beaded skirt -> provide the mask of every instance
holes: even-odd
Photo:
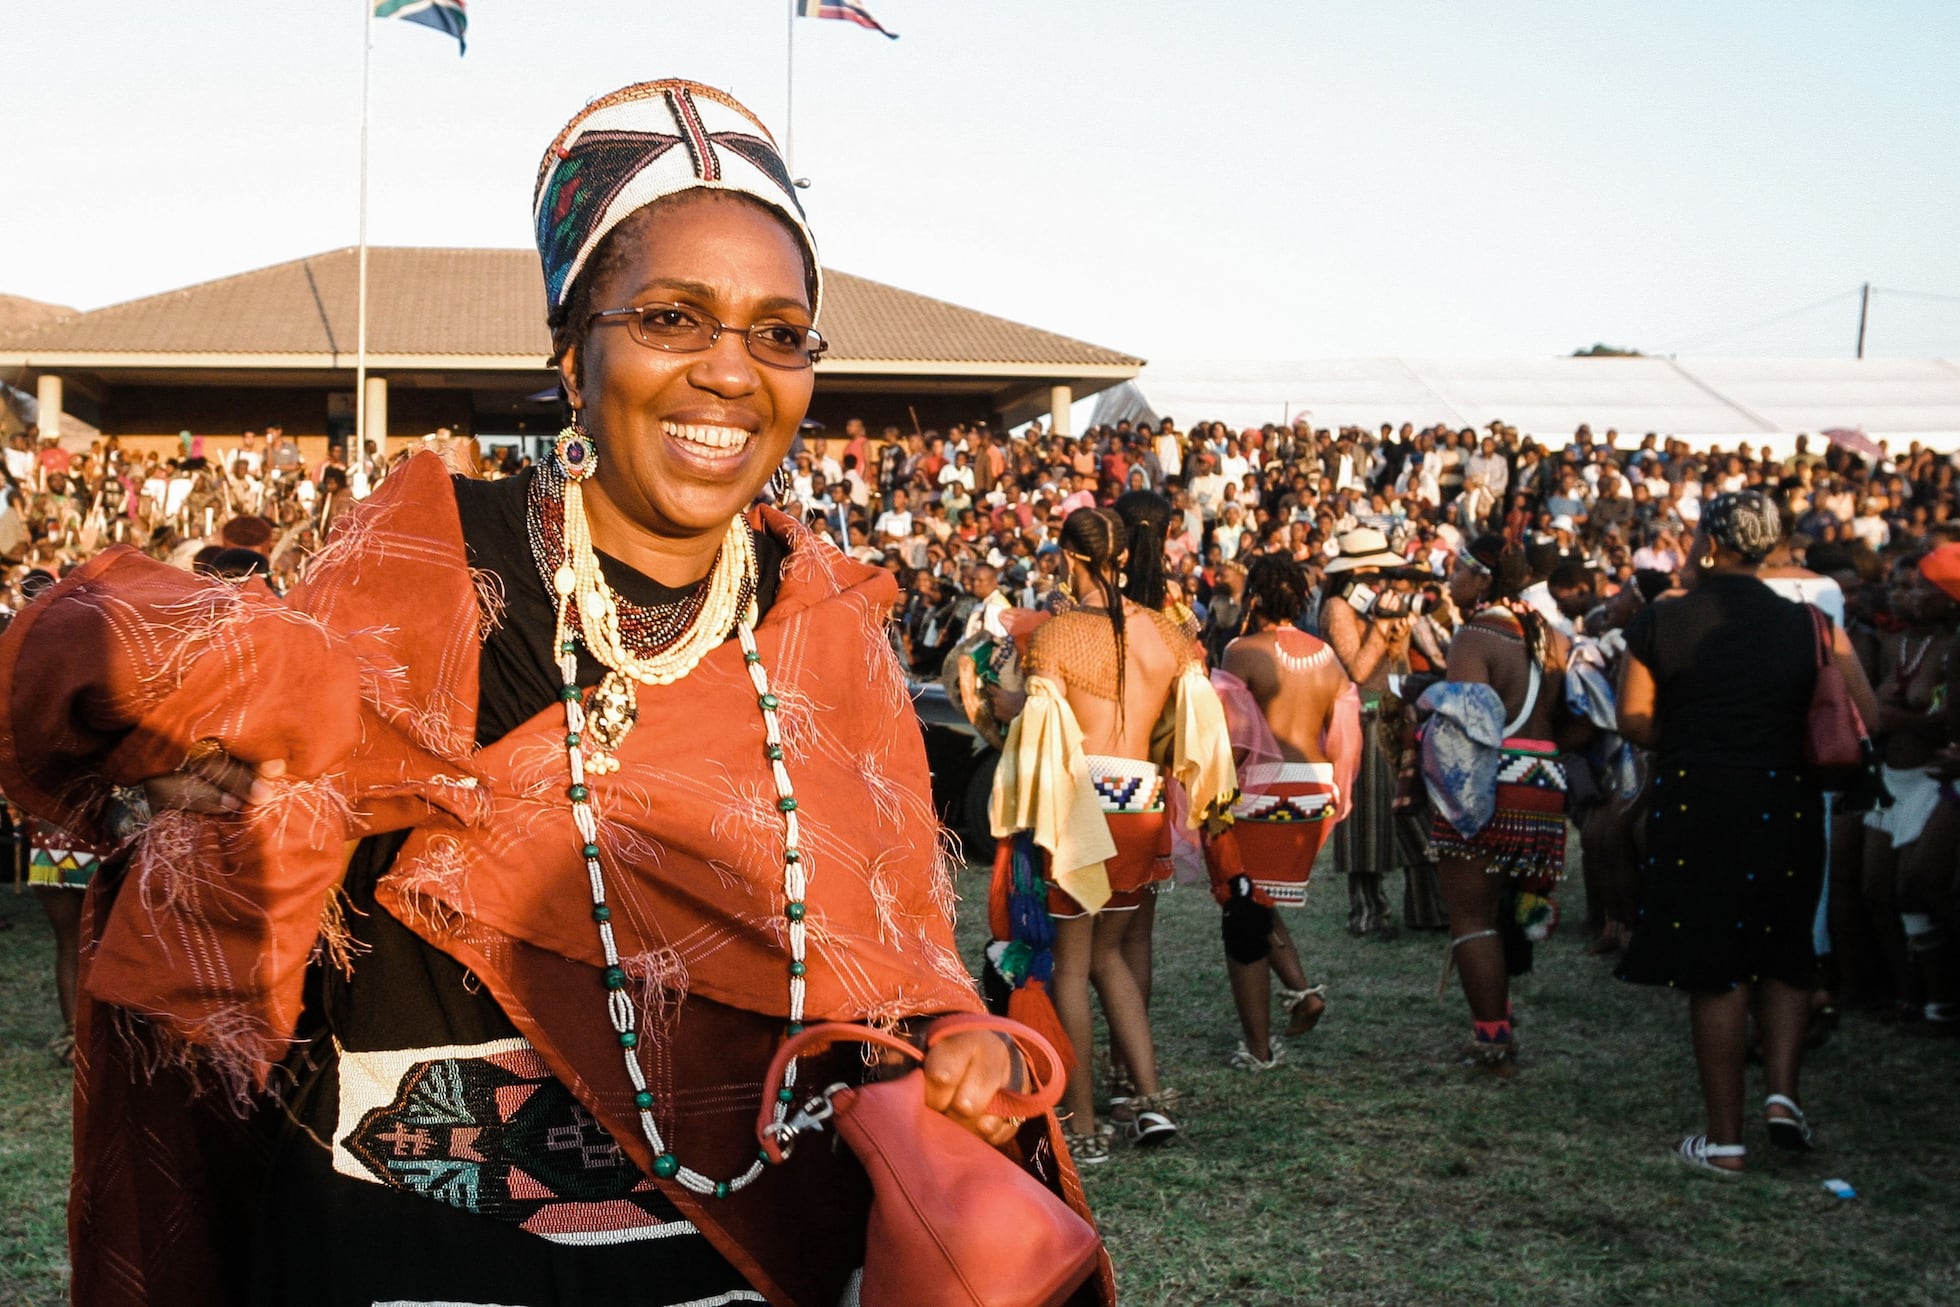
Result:
[[[1308,882],[1318,855],[1334,826],[1339,797],[1332,764],[1284,762],[1248,767],[1241,779],[1245,790],[1233,806],[1234,828],[1246,872],[1252,879],[1257,897],[1274,907],[1304,907]]]
[[[1432,819],[1430,838],[1437,859],[1489,859],[1489,873],[1509,875],[1532,883],[1541,893],[1563,878],[1566,842],[1566,774],[1551,743],[1514,738],[1506,740],[1500,751],[1495,814],[1487,826],[1473,837],[1464,837],[1441,815]]]

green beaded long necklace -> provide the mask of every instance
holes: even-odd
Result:
[[[572,619],[574,596],[560,592],[554,639],[566,725],[565,743],[570,777],[567,795],[593,897],[592,918],[596,924],[605,964],[602,974],[608,1012],[632,1087],[640,1127],[654,1155],[653,1173],[705,1196],[724,1197],[749,1185],[763,1173],[766,1157],[761,1154],[740,1175],[718,1181],[682,1164],[666,1142],[652,1113],[656,1102],[637,1057],[639,1037],[636,1007],[626,991],[630,980],[617,949],[597,827],[586,777],[587,761],[583,739],[588,722],[577,678],[578,635]],[[784,825],[783,885],[789,957],[787,968],[789,1035],[803,1029],[807,969],[806,880],[800,851],[797,801],[785,766],[777,697],[771,690],[753,634],[754,612],[748,608],[737,621],[736,632],[765,727],[764,755],[776,783],[776,806]],[[583,481],[597,469],[597,453],[587,438],[560,438],[557,459],[569,482]],[[774,1122],[781,1126],[794,1099],[798,1067],[794,1061],[787,1067],[774,1109]],[[576,565],[568,542],[566,566]],[[573,500],[567,510],[583,508]]]

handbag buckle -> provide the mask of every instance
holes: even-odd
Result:
[[[806,1100],[798,1110],[781,1121],[769,1123],[763,1130],[777,1145],[782,1156],[787,1158],[791,1152],[795,1141],[801,1135],[822,1130],[825,1123],[836,1114],[832,1096],[849,1087],[840,1081]]]

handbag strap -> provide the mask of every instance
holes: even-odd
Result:
[[[1821,671],[1831,660],[1830,618],[1821,608],[1814,604],[1805,603],[1811,619],[1815,646],[1817,669]]]
[[[986,1109],[994,1116],[1026,1118],[1044,1112],[1059,1102],[1067,1080],[1055,1049],[1042,1035],[1022,1023],[984,1013],[960,1013],[939,1017],[926,1028],[923,1049],[913,1042],[875,1027],[855,1023],[829,1022],[813,1025],[782,1043],[764,1076],[764,1090],[757,1120],[758,1139],[773,1162],[783,1157],[783,1131],[775,1127],[774,1112],[789,1064],[794,1058],[820,1052],[840,1043],[870,1044],[923,1063],[926,1052],[950,1035],[972,1030],[986,1030],[1009,1036],[1021,1055],[1030,1089],[1023,1092],[999,1089]]]

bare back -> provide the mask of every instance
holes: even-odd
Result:
[[[1289,627],[1264,631],[1234,640],[1225,650],[1222,668],[1246,683],[1265,716],[1286,761],[1324,763],[1332,761],[1325,752],[1324,741],[1331,710],[1349,679],[1330,645]]]
[[[1122,709],[1119,722],[1114,632],[1106,612],[1080,608],[1057,616],[1036,630],[1029,647],[1026,672],[1059,681],[1084,736],[1085,752],[1150,761],[1152,732],[1172,692],[1176,677],[1194,658],[1187,641],[1169,619],[1125,599],[1126,655],[1123,666]]]
[[[1500,608],[1487,608],[1458,630],[1449,650],[1448,677],[1451,681],[1476,681],[1491,685],[1503,702],[1507,721],[1515,718],[1530,695],[1530,661],[1520,619]],[[1557,678],[1563,675],[1568,641],[1556,631],[1547,630],[1539,692],[1528,716],[1514,735],[1535,740],[1551,740],[1562,690]]]

